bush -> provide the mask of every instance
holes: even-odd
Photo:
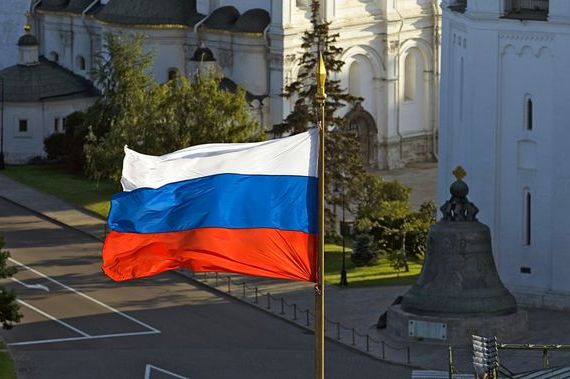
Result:
[[[85,123],[86,117],[86,113],[82,112],[74,112],[66,118],[65,141],[67,151],[63,160],[68,169],[73,172],[78,173],[83,172],[85,165],[85,161],[84,146],[86,141],[86,137],[88,133],[88,128]],[[90,109],[89,111],[94,111]]]
[[[360,234],[355,237],[355,244],[351,256],[351,260],[355,266],[361,266],[370,265],[376,263],[378,255],[373,243],[373,239],[370,235],[366,234]]]
[[[0,322],[4,329],[11,329],[15,323],[19,322],[23,316],[19,311],[19,306],[16,300],[16,296],[13,290],[0,287]],[[0,279],[11,278],[18,270],[12,266],[8,266],[7,262],[10,256],[9,252],[2,250],[4,244],[4,240],[2,236],[0,236]]]
[[[63,133],[54,133],[46,138],[44,141],[44,149],[47,154],[47,160],[60,160],[66,155],[66,151],[65,136]]]

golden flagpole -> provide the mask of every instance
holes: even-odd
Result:
[[[318,226],[319,234],[317,268],[318,266],[318,281],[315,290],[315,379],[324,379],[324,294],[325,290],[324,283],[324,233],[325,227],[324,223],[325,189],[325,172],[324,168],[325,160],[325,103],[326,95],[325,90],[326,74],[326,70],[321,53],[319,49],[316,77],[317,83],[316,100],[319,112],[319,160],[318,190],[319,198],[319,215]]]

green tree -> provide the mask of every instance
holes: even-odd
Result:
[[[86,122],[90,130],[85,148],[87,174],[95,179],[106,178],[116,181],[120,180],[123,151],[123,146],[127,145],[144,154],[160,155],[193,145],[216,142],[247,142],[261,139],[261,128],[251,115],[243,89],[233,93],[220,89],[219,79],[207,76],[195,77],[192,81],[184,76],[160,85],[156,83],[149,72],[153,57],[143,51],[143,38],[139,36],[130,37],[107,35],[108,57],[96,70],[97,83],[103,88],[101,99],[87,112]]]
[[[373,239],[369,234],[358,234],[355,238],[353,251],[350,257],[355,266],[361,266],[370,265],[376,263],[377,259],[377,252],[374,246]]]
[[[0,321],[4,329],[11,329],[14,323],[18,323],[23,316],[19,311],[19,306],[16,301],[16,297],[14,291],[0,287]],[[0,236],[0,279],[8,278],[14,275],[18,270],[14,267],[7,267],[7,261],[10,255],[8,251],[2,251],[4,244],[4,240],[2,236]]]
[[[435,221],[435,203],[429,202],[422,204],[419,211],[413,211],[410,205],[410,189],[397,181],[387,182],[373,175],[367,175],[358,203],[356,222],[357,230],[367,232],[374,236],[376,242],[381,250],[387,254],[394,267],[398,269],[402,267],[408,272],[408,257],[420,257],[425,254],[427,243],[427,235],[429,228]]]
[[[349,131],[345,119],[339,115],[338,111],[346,106],[352,106],[358,101],[363,100],[349,94],[341,85],[340,81],[333,79],[331,74],[340,72],[344,64],[340,58],[344,49],[335,46],[339,35],[330,33],[330,22],[322,22],[319,17],[320,11],[320,4],[319,0],[313,0],[311,7],[311,28],[305,31],[302,37],[302,53],[299,59],[300,70],[297,79],[285,87],[283,96],[289,99],[295,99],[294,109],[286,118],[283,123],[274,126],[274,133],[278,135],[303,132],[314,124],[318,117],[319,111],[315,98],[316,88],[316,66],[318,62],[317,51],[321,50],[328,75],[325,87],[327,97],[325,103],[325,114],[327,129],[325,153],[326,181],[326,191],[325,196],[327,205],[326,214],[327,234],[329,238],[336,235],[335,229],[336,219],[333,211],[335,205],[341,205],[343,193],[347,199],[355,198],[360,188],[365,171],[360,155],[360,144],[355,132]],[[349,201],[346,206],[351,206]]]

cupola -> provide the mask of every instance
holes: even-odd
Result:
[[[20,37],[17,43],[19,51],[19,59],[18,64],[28,66],[39,64],[39,43],[36,37],[30,33],[31,29],[30,25],[25,25],[25,34]]]

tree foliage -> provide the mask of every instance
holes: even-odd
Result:
[[[4,329],[11,329],[14,323],[18,323],[23,316],[19,311],[19,306],[16,301],[16,296],[13,290],[7,290],[0,286],[0,321]],[[2,236],[0,236],[0,279],[8,278],[14,275],[18,270],[14,267],[7,267],[7,261],[10,256],[9,252],[5,251],[1,251],[4,245],[4,240]]]
[[[367,175],[358,203],[358,207],[356,215],[356,224],[357,230],[370,233],[374,238],[380,250],[388,254],[388,258],[392,257],[393,263],[399,267],[403,265],[407,271],[407,257],[420,257],[425,254],[427,246],[427,235],[429,228],[435,221],[435,203],[431,201],[422,204],[419,211],[412,211],[410,204],[410,189],[397,181],[387,182],[373,175]]]
[[[344,63],[340,58],[344,49],[335,45],[339,35],[329,33],[330,22],[322,22],[319,17],[320,1],[312,0],[311,28],[305,31],[302,37],[302,51],[299,61],[300,69],[296,80],[287,85],[284,90],[283,96],[289,99],[295,99],[294,108],[281,125],[274,125],[274,134],[300,133],[315,125],[319,115],[319,110],[315,99],[316,89],[316,66],[318,62],[317,52],[321,50],[327,73],[327,78],[325,86],[327,97],[325,103],[325,120],[327,132],[325,150],[326,184],[326,191],[325,195],[327,206],[326,212],[327,236],[330,237],[336,234],[335,230],[336,218],[332,210],[334,206],[341,204],[343,194],[349,199],[356,198],[365,170],[360,155],[360,144],[355,132],[348,130],[346,120],[340,116],[338,111],[347,106],[352,106],[361,99],[353,96],[341,87],[340,80],[334,79],[333,74],[341,71]]]
[[[370,265],[376,263],[377,259],[377,253],[374,242],[372,237],[368,234],[362,233],[364,234],[358,234],[355,238],[353,251],[351,255],[351,260],[355,266],[361,266]]]
[[[262,135],[261,128],[250,113],[244,91],[240,89],[234,94],[220,88],[218,79],[206,76],[196,77],[191,80],[183,76],[162,84],[156,83],[150,73],[152,56],[143,50],[143,36],[106,35],[108,57],[100,62],[95,72],[96,82],[102,90],[102,97],[87,111],[86,120],[89,130],[85,149],[87,175],[96,179],[105,178],[117,181],[120,179],[124,144],[144,154],[160,155],[193,145],[216,142],[244,142],[260,140]]]

